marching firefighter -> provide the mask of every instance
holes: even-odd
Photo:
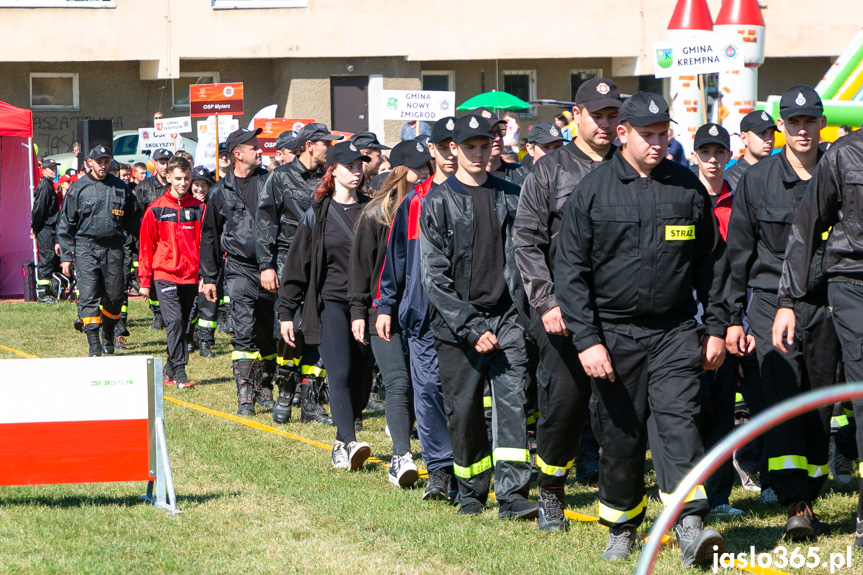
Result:
[[[51,160],[46,160],[42,166],[42,177],[34,191],[34,196],[32,209],[31,230],[33,235],[37,239],[39,260],[37,268],[37,293],[38,301],[42,303],[52,303],[57,294],[53,292],[52,283],[52,276],[58,265],[58,256],[55,250],[57,224],[59,216],[59,202],[53,184],[53,180],[56,175],[56,168],[59,164]]]

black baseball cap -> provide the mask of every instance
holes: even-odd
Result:
[[[483,137],[493,139],[492,128],[492,124],[485,118],[479,115],[470,114],[456,120],[453,132],[453,140],[456,144],[460,144],[469,139],[475,137]]]
[[[528,133],[527,140],[528,143],[537,144],[547,144],[565,140],[557,126],[550,122],[538,122],[531,127]]]
[[[670,116],[668,104],[664,97],[658,94],[644,91],[640,91],[633,95],[624,102],[621,107],[620,118],[620,122],[628,122],[634,126],[645,126],[660,122],[672,122],[676,123]]]
[[[228,152],[225,141],[219,144],[219,155],[228,154]]]
[[[496,124],[505,122],[505,120],[501,119],[493,112],[484,107],[480,107],[475,109],[470,112],[471,115],[476,115],[486,119],[491,127],[494,127]]]
[[[204,180],[211,184],[212,184],[212,176],[210,172],[206,167],[202,166],[195,166],[192,171],[192,181],[199,180]]]
[[[246,142],[258,136],[262,132],[262,128],[258,128],[254,130],[249,130],[240,128],[231,133],[227,138],[225,143],[227,152],[231,154],[237,146]]]
[[[774,120],[771,115],[764,111],[760,111],[756,110],[747,114],[740,122],[740,133],[752,131],[757,133],[762,132],[770,128],[777,129]]]
[[[341,135],[332,134],[325,124],[319,123],[309,123],[302,128],[298,134],[299,145],[303,147],[307,141],[319,141],[323,140],[328,141],[334,141],[342,139]]]
[[[418,139],[402,141],[395,146],[390,154],[390,162],[393,168],[400,166],[405,166],[409,168],[417,168],[431,161],[432,158],[426,145]]]
[[[102,145],[97,145],[90,150],[87,157],[90,159],[96,160],[107,157],[112,157],[111,151],[106,147]]]
[[[823,105],[820,97],[816,91],[811,87],[806,85],[796,85],[787,89],[780,98],[780,118],[785,119],[797,116],[806,116],[819,117],[823,116]]]
[[[347,141],[333,145],[327,152],[326,160],[328,166],[338,163],[343,164],[348,164],[360,158],[363,162],[368,162],[372,159],[368,156],[362,154],[354,143]]]
[[[361,132],[358,132],[351,136],[349,140],[353,142],[360,150],[369,149],[390,150],[391,148],[380,143],[375,133],[368,131]]]
[[[298,132],[294,130],[290,130],[283,132],[277,137],[275,146],[277,150],[280,149],[284,149],[293,150],[300,147],[298,136]]]
[[[170,151],[164,148],[157,148],[152,154],[151,159],[155,160],[168,159],[172,158],[174,154]]]
[[[622,104],[618,87],[612,80],[600,77],[596,77],[588,80],[581,84],[578,89],[576,94],[575,103],[583,106],[588,112],[592,113],[604,108],[620,108]]]
[[[435,122],[430,138],[431,142],[435,145],[448,139],[452,139],[456,118],[451,116],[447,117],[441,118]]]
[[[47,159],[49,160],[45,160],[42,164],[42,168],[45,169],[52,169],[60,165],[60,164],[52,159]]]
[[[698,128],[695,134],[693,148],[697,150],[706,145],[715,143],[723,146],[726,150],[730,150],[730,136],[727,130],[723,127],[717,124],[711,123],[707,123]]]

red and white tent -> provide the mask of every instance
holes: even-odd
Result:
[[[26,261],[35,261],[35,242],[29,238],[32,194],[34,179],[34,166],[32,148],[32,110],[20,109],[0,101],[0,297],[20,297],[23,293],[23,283],[21,275],[22,263]]]

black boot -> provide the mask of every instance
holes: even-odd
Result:
[[[200,357],[210,358],[215,357],[215,355],[211,348],[215,339],[215,330],[211,328],[203,328],[199,326],[197,329],[197,334]]]
[[[273,397],[273,379],[275,375],[276,365],[275,359],[265,361],[257,361],[254,370],[254,401],[262,408],[266,410],[274,409],[275,403]]]
[[[232,361],[232,369],[237,389],[238,406],[237,415],[255,415],[253,400],[254,398],[254,386],[252,373],[254,360],[248,359],[241,359]]]
[[[275,406],[273,407],[272,418],[275,423],[283,424],[289,422],[291,418],[292,399],[295,395],[299,375],[294,367],[279,366],[273,382],[278,386],[278,395]]]
[[[300,382],[301,406],[301,422],[305,423],[309,421],[314,421],[328,425],[334,425],[332,418],[328,417],[326,412],[318,402],[316,393],[314,387],[314,379],[307,379]]]
[[[201,341],[199,345],[200,348],[199,353],[201,357],[207,358],[211,358],[215,357],[215,353],[213,352],[209,343]]]
[[[113,331],[113,327],[109,328],[111,329],[106,329],[102,335],[102,340],[104,343],[102,346],[102,355],[114,355],[115,350],[114,341]]]
[[[153,330],[164,330],[165,328],[164,323],[161,312],[157,310],[153,310],[153,315],[152,326],[151,326]]]
[[[87,338],[89,346],[89,357],[100,357],[102,354],[102,348],[101,343],[100,330],[94,330],[86,331]]]

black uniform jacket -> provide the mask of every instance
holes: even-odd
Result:
[[[134,194],[138,202],[139,213],[143,214],[147,207],[154,201],[166,193],[170,187],[167,181],[163,184],[159,182],[158,178],[154,175],[142,181],[135,187]]]
[[[600,322],[663,326],[693,319],[697,310],[693,289],[704,308],[703,322],[709,335],[724,337],[728,315],[723,300],[726,275],[723,241],[718,231],[708,194],[696,176],[685,167],[665,159],[646,177],[641,177],[618,151],[611,160],[601,165],[582,179],[566,206],[556,255],[555,284],[564,321],[579,352],[602,342]]]
[[[48,228],[52,229],[56,228],[59,215],[59,202],[51,179],[43,177],[34,191],[34,198],[31,216],[31,228],[34,234],[38,234],[43,228]]]
[[[784,150],[753,165],[744,172],[736,190],[727,234],[730,275],[728,299],[732,325],[741,325],[746,303],[747,288],[774,293],[778,291],[790,229],[808,182],[800,179],[786,158]],[[809,286],[814,289],[823,282],[820,271],[810,277]],[[816,265],[820,267],[822,249],[820,240],[817,248],[821,250],[818,256]]]
[[[281,253],[283,257],[287,254],[297,229],[298,224],[311,205],[314,193],[324,172],[321,168],[309,170],[300,162],[299,158],[295,158],[291,163],[278,167],[271,173],[260,193],[256,219],[257,259],[260,270],[277,269],[277,256]]]
[[[223,260],[223,254],[227,253],[227,258],[243,265],[257,267],[256,253],[255,219],[237,185],[233,171],[229,171],[227,175],[216,183],[210,190],[207,196],[204,222],[202,226],[200,256],[200,276],[204,283],[216,284]],[[258,168],[255,172],[259,195],[269,174],[265,169]]]
[[[810,180],[791,228],[779,291],[778,303],[780,307],[793,307],[793,300],[803,298],[810,289],[812,273],[822,270],[828,281],[843,281],[863,285],[863,131],[857,130],[830,146],[820,161],[814,177]],[[816,255],[825,235],[827,238],[820,267]]]
[[[501,165],[498,170],[490,173],[496,177],[497,177],[513,184],[520,185],[529,173],[529,169],[521,164],[519,163],[514,163],[501,160]]]
[[[320,291],[324,277],[324,269],[326,265],[326,255],[324,241],[327,222],[327,214],[332,200],[329,195],[315,201],[305,213],[297,229],[282,272],[278,294],[278,314],[280,321],[291,321],[302,304],[302,330],[305,343],[311,345],[319,345],[321,341],[321,327],[320,312],[322,301]],[[363,205],[371,199],[363,194],[358,194],[358,202]]]
[[[466,342],[473,347],[481,335],[490,329],[484,317],[469,301],[473,247],[473,209],[472,200],[453,175],[432,190],[425,198],[420,218],[420,242],[422,283],[432,307],[431,324],[435,338],[453,343]],[[510,239],[517,209],[519,187],[489,174],[489,178],[495,194],[495,208],[503,239]],[[510,296],[524,322],[526,303],[522,281],[515,262],[514,241],[504,241],[504,275]]]
[[[566,203],[573,190],[585,175],[600,165],[571,142],[538,160],[523,183],[513,232],[514,236],[516,261],[521,273],[529,303],[539,316],[558,306],[553,283],[554,262],[557,246],[557,238]],[[612,146],[603,161],[610,159],[617,148]]]
[[[744,172],[752,165],[742,158],[724,172],[724,178],[731,188],[732,191],[735,191]]]
[[[81,177],[72,184],[64,199],[58,226],[57,240],[60,245],[60,254],[61,262],[71,262],[75,244],[76,237],[97,241],[107,246],[123,246],[126,232],[135,237],[139,236],[140,216],[135,198],[126,184],[115,176],[108,174],[104,180],[97,180],[88,175]]]

